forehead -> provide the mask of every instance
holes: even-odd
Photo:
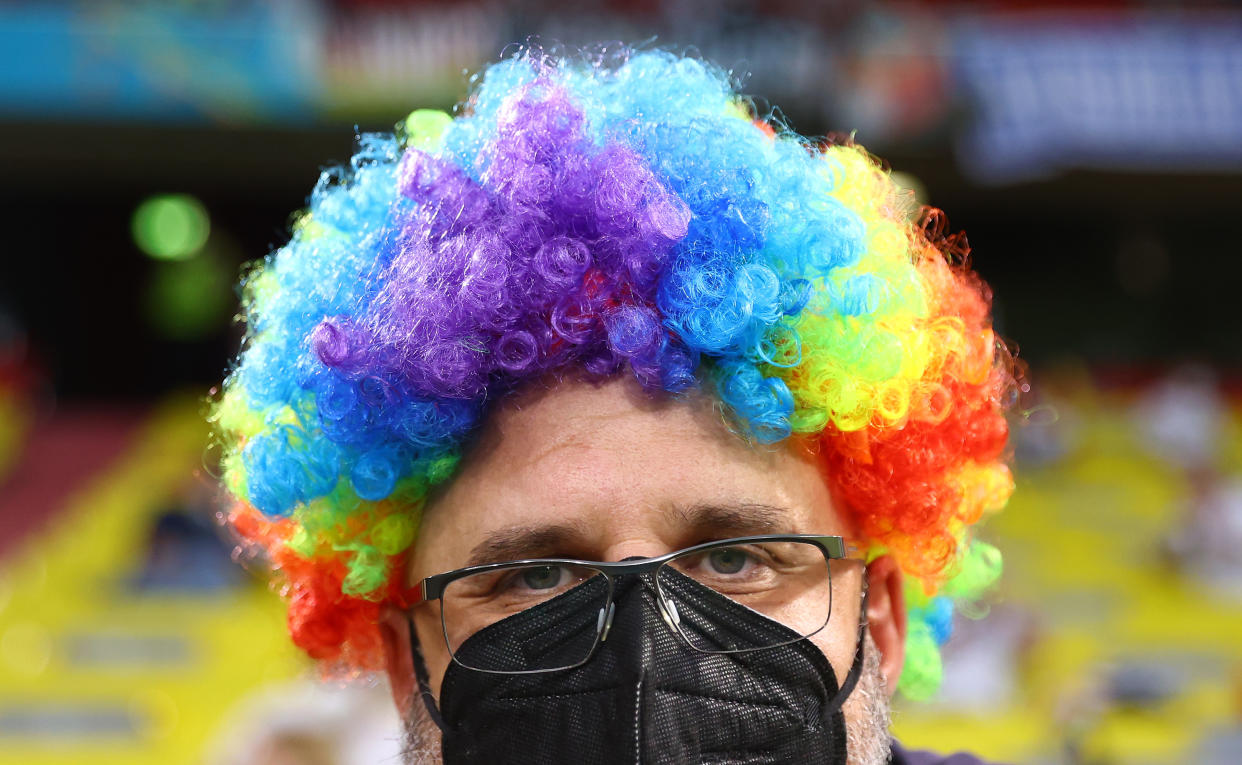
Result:
[[[788,446],[754,447],[729,430],[713,401],[705,395],[652,399],[630,379],[622,377],[600,384],[567,380],[517,397],[497,408],[450,486],[427,507],[414,555],[416,577],[464,565],[472,549],[489,535],[507,528],[571,527],[582,549],[557,552],[580,557],[602,555],[624,541],[671,549],[704,540],[694,536],[719,536],[702,527],[703,509],[759,508],[772,524],[765,531],[839,533],[843,531],[817,466],[811,458]]]

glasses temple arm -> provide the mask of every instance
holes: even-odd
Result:
[[[399,591],[394,599],[394,603],[402,610],[409,610],[421,605],[431,599],[427,597],[427,584],[425,579],[418,584],[412,587]]]

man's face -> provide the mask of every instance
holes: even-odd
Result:
[[[447,489],[426,507],[406,584],[467,565],[537,557],[563,557],[604,561],[656,556],[702,542],[764,533],[809,533],[850,537],[813,459],[785,446],[753,447],[728,430],[708,398],[652,400],[626,377],[598,385],[566,380],[548,391],[533,391],[497,408],[478,442]],[[860,564],[834,569],[832,618],[825,629],[811,637],[831,662],[838,678],[846,676],[855,653],[863,577],[872,577],[869,616],[889,677],[901,666],[899,578],[894,566],[882,560],[869,574]],[[414,609],[414,623],[436,696],[450,660],[435,605]],[[407,702],[415,696],[407,660],[402,658],[404,631],[389,618],[390,668],[395,695]]]

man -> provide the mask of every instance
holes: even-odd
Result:
[[[954,598],[974,597],[1000,569],[995,551],[971,540],[971,525],[1006,502],[1012,483],[1001,457],[1007,433],[1001,409],[1014,384],[1010,359],[991,333],[988,292],[964,265],[964,249],[933,210],[912,223],[910,204],[871,158],[855,145],[820,147],[753,115],[722,74],[699,61],[656,51],[560,60],[528,49],[490,68],[457,116],[415,111],[394,137],[363,136],[350,170],[325,174],[290,242],[250,275],[245,285],[248,340],[214,413],[225,441],[225,483],[238,500],[229,522],[284,581],[292,639],[317,660],[349,670],[385,669],[408,729],[411,762],[887,762],[887,699],[898,686],[916,698],[934,691]],[[893,762],[928,762],[893,748]]]

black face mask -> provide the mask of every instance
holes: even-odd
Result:
[[[649,577],[628,576],[616,579],[613,621],[591,659],[581,666],[547,673],[508,675],[482,673],[451,663],[445,673],[438,710],[427,687],[427,671],[416,650],[415,666],[427,708],[441,729],[445,765],[512,763],[744,763],[751,765],[786,763],[846,763],[846,725],[840,708],[857,681],[862,665],[865,612],[853,665],[840,687],[829,661],[813,643],[784,626],[678,573],[661,575],[666,597],[673,601],[682,627],[695,633],[697,643],[731,649],[793,641],[785,645],[740,653],[712,654],[695,650],[666,623]],[[598,627],[603,576],[595,578],[569,592],[487,627],[469,638],[456,652],[463,662],[490,663],[498,655],[538,667],[562,645],[592,639]]]

